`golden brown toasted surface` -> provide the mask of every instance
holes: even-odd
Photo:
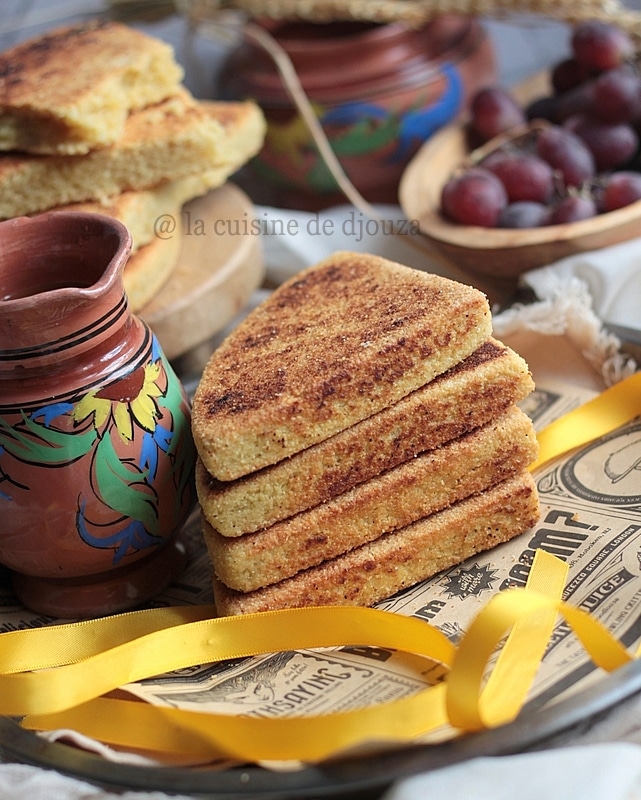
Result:
[[[182,226],[180,214],[180,209],[175,209],[174,214],[177,227],[172,236],[164,238],[157,237],[149,243],[139,248],[131,254],[126,264],[123,275],[124,287],[132,313],[137,313],[145,307],[163,286],[171,276],[178,262],[180,255]]]
[[[226,616],[316,605],[352,605],[371,606],[481,552],[524,533],[538,522],[540,513],[537,491],[530,472],[522,471],[480,494],[466,499],[400,530],[387,534],[372,542],[273,585],[246,594],[231,590],[214,577],[213,584],[215,602],[218,616]]]
[[[191,175],[186,178],[162,183],[149,189],[125,191],[102,202],[90,201],[57,206],[55,210],[103,214],[118,219],[126,226],[132,237],[132,253],[155,240],[155,226],[159,217],[164,214],[175,215],[177,210],[179,214],[183,202],[181,189],[184,183],[190,183]]]
[[[88,23],[60,28],[18,45],[0,54],[0,149],[45,154],[78,154],[114,143],[121,135],[129,112],[160,101],[177,91],[183,76],[183,70],[175,60],[173,50],[167,43],[118,22],[93,21]]]
[[[232,589],[245,592],[276,582],[431,514],[501,481],[528,466],[537,456],[538,446],[531,420],[515,405],[490,423],[436,449],[429,451],[361,484],[329,501],[276,524],[265,530],[233,538],[221,536],[203,520],[204,537],[216,577]]]
[[[189,178],[195,192],[207,187],[207,182],[219,183],[236,170],[260,148],[264,133],[264,116],[254,103],[237,104],[237,126],[230,125],[230,108],[222,112],[220,103],[195,102],[185,91],[158,104],[132,113],[127,120],[124,134],[117,144],[79,156],[36,156],[9,154],[0,157],[0,218],[11,218],[74,203],[97,201],[107,205],[116,196],[127,191],[148,189],[165,182]],[[225,117],[225,127],[219,122],[219,114]]]
[[[388,407],[471,354],[491,333],[491,315],[486,297],[477,289],[368,254],[339,252],[281,285],[231,333],[209,360],[195,394],[192,413],[192,428],[199,455],[208,472],[221,480],[231,480],[277,462],[327,438]]]
[[[259,106],[253,101],[228,101],[200,100],[201,104],[208,114],[215,118],[224,131],[224,135],[219,145],[219,166],[226,167],[232,166],[235,171],[252,157],[258,153],[263,143],[266,130],[266,123],[264,115]]]
[[[264,134],[264,118],[259,108],[253,102],[202,102],[201,107],[222,126],[222,135],[217,147],[222,164],[185,175],[173,180],[165,180],[147,189],[125,191],[103,201],[90,201],[59,206],[57,209],[100,213],[117,218],[126,225],[132,236],[134,250],[152,242],[156,236],[156,225],[167,213],[171,216],[187,202],[221,186],[260,149]],[[16,216],[25,213],[23,209]]]
[[[494,339],[489,339],[468,358],[391,406],[322,442],[271,466],[234,481],[223,482],[212,477],[198,459],[196,471],[196,482],[199,501],[205,518],[222,536],[234,536],[267,528],[277,522],[324,502],[426,450],[431,450],[486,423],[529,394],[535,388],[527,364],[518,354]]]

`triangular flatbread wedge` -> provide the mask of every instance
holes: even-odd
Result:
[[[391,406],[324,441],[279,462],[235,481],[220,481],[210,476],[199,459],[196,468],[196,488],[204,517],[220,535],[232,537],[268,528],[278,522],[322,503],[381,473],[487,423],[524,398],[533,390],[534,384],[528,366],[518,354],[494,339],[489,339],[468,358]]]
[[[208,361],[196,391],[192,411],[192,428],[199,456],[208,472],[220,480],[231,480],[277,462],[326,439],[393,404],[472,354],[491,334],[491,312],[485,295],[475,288],[375,256],[345,251],[339,252],[281,285],[230,334]]]
[[[534,526],[540,517],[539,499],[534,481],[526,469],[484,492],[470,497],[399,530],[393,532],[279,582],[251,592],[243,593],[229,589],[215,575],[213,581],[214,596],[218,616],[224,616],[261,612],[287,608],[328,605],[373,605],[474,555],[511,539]]]

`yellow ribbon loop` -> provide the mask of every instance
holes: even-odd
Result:
[[[380,706],[310,718],[253,719],[154,707],[139,703],[98,697],[113,688],[181,666],[296,648],[345,645],[376,646],[416,653],[449,665],[453,659],[454,647],[441,632],[419,619],[358,607],[321,607],[217,619],[157,631],[103,652],[99,646],[82,662],[63,665],[58,670],[29,674],[0,676],[0,713],[28,714],[22,725],[31,729],[70,728],[114,745],[211,759],[222,757],[244,760],[320,760],[339,750],[367,741],[372,735],[391,741],[410,742],[426,730],[433,730],[446,724],[442,686]],[[15,639],[26,632],[14,632]]]
[[[596,440],[602,436],[631,421],[641,414],[641,370],[610,387],[594,398],[549,424],[537,436],[540,448],[539,457],[529,468],[534,470],[551,460],[580,446]]]
[[[502,601],[508,594],[497,595],[477,617],[469,628],[458,649],[447,684],[447,708],[449,720],[453,726],[470,731],[499,725],[510,721],[516,717],[524,702],[535,676],[554,628],[568,570],[565,563],[543,551],[537,551],[527,585],[527,594],[520,593],[517,601],[518,611],[511,593],[508,603]],[[488,662],[499,643],[512,625],[512,629],[483,690],[482,686]]]

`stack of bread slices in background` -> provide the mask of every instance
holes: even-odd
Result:
[[[540,515],[536,489],[528,470],[539,450],[531,421],[517,406],[534,388],[525,360],[492,336],[491,313],[485,296],[477,289],[366,254],[339,252],[281,285],[231,333],[210,358],[195,393],[191,422],[198,454],[196,477],[204,537],[212,563],[215,602],[220,616],[308,605],[341,604],[371,605],[532,527]]]
[[[183,72],[169,44],[118,22],[94,21],[58,29],[1,53],[0,57],[0,219],[28,216],[55,209],[91,211],[112,216],[125,223],[133,237],[133,253],[124,272],[125,286],[133,311],[141,310],[166,282],[179,259],[181,210],[184,203],[219,187],[262,147],[265,125],[261,110],[252,102],[223,102],[196,100],[183,85]],[[165,215],[176,223],[174,235],[162,238],[155,235],[156,221]]]

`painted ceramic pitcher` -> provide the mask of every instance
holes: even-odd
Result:
[[[11,571],[15,593],[26,607],[58,617],[88,617],[135,607],[164,588],[182,566],[183,547],[177,534],[193,505],[194,448],[190,430],[190,411],[183,387],[166,360],[153,333],[128,308],[122,276],[131,248],[130,234],[121,223],[104,215],[51,211],[31,219],[20,218],[0,223],[0,562]]]

